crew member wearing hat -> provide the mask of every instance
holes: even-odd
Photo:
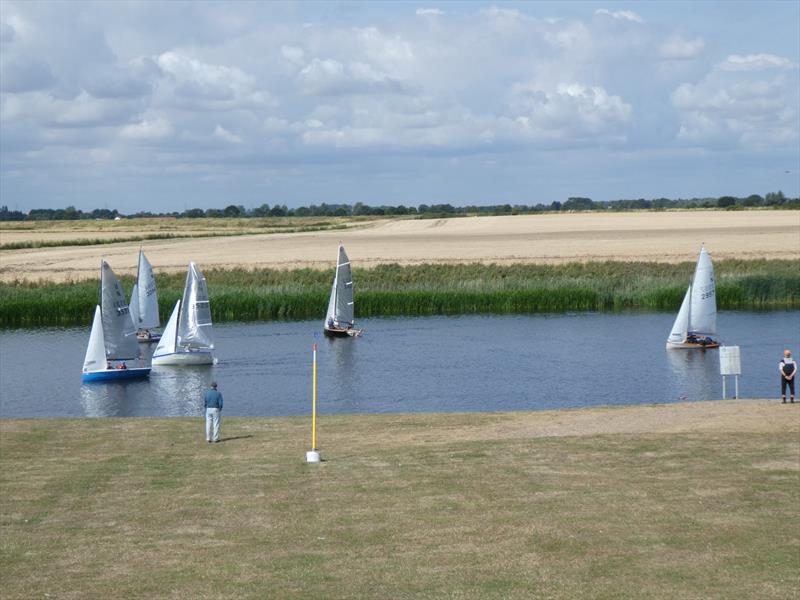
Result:
[[[790,393],[790,402],[794,404],[795,386],[794,378],[797,372],[797,363],[792,359],[790,350],[786,349],[784,351],[784,357],[779,364],[779,369],[781,376],[781,389],[782,403],[786,403],[786,389],[788,386]]]

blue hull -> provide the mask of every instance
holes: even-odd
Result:
[[[119,369],[107,370],[92,372],[82,373],[82,382],[112,381],[143,378],[148,377],[151,369],[149,368],[139,368]]]

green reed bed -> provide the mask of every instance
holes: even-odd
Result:
[[[624,310],[677,311],[694,270],[694,263],[671,264],[615,262],[590,262],[559,265],[419,265],[415,266],[381,265],[371,269],[355,269],[357,316],[468,314],[518,314],[575,311],[617,311]],[[213,316],[218,321],[322,318],[326,307],[333,271],[303,270],[206,270]],[[722,310],[767,310],[800,308],[800,263],[788,260],[723,260],[716,263],[718,308]],[[100,292],[97,280],[63,284],[46,284],[23,282],[0,284],[0,326],[78,325],[88,323]],[[173,306],[183,291],[184,274],[159,274],[157,280],[162,321],[166,321]],[[122,277],[124,288],[131,290],[132,278]]]

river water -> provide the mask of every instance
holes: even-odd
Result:
[[[361,338],[329,339],[321,336],[319,321],[221,324],[214,326],[219,364],[206,367],[154,367],[148,381],[81,384],[80,373],[88,337],[88,328],[0,331],[0,418],[20,418],[200,415],[205,385],[215,379],[225,398],[225,415],[260,416],[311,414],[312,344],[318,342],[318,409],[320,413],[451,412],[478,412],[545,409],[621,404],[661,403],[722,398],[718,351],[664,350],[674,314],[608,314],[582,313],[561,315],[392,318],[361,320],[366,333]],[[728,312],[717,315],[722,342],[741,347],[743,375],[740,380],[740,397],[776,398],[779,388],[778,364],[784,346],[800,351],[800,312]],[[728,398],[733,394],[733,380],[729,377]]]

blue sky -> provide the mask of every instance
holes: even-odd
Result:
[[[126,212],[270,204],[364,203],[374,205],[545,203],[583,195],[597,200],[763,194],[778,190],[800,196],[800,2],[38,2],[1,0],[0,15],[0,203],[21,210],[72,205],[85,210],[104,206]]]

